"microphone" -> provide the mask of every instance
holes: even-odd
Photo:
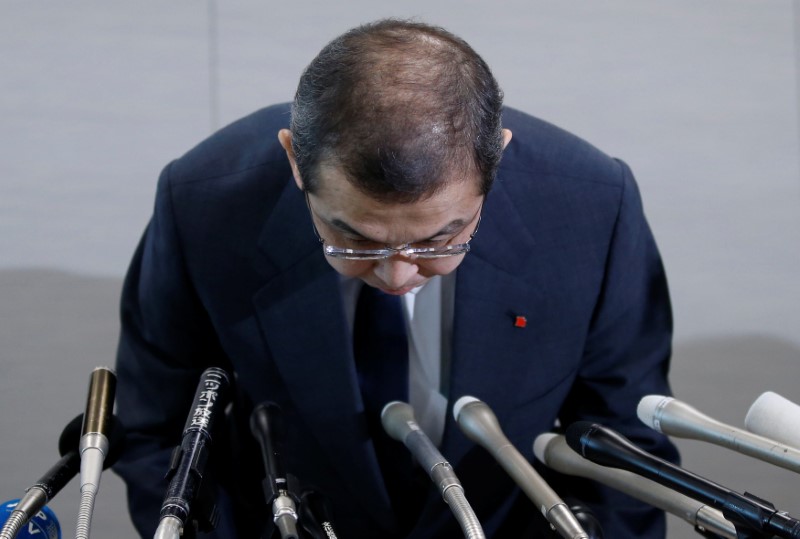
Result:
[[[534,503],[562,537],[570,539],[590,539],[568,507],[504,435],[495,414],[485,403],[471,396],[463,396],[456,401],[453,410],[456,421],[464,434],[490,452],[495,459]]]
[[[669,435],[709,442],[784,468],[800,474],[800,450],[790,447],[712,419],[686,403],[670,397],[649,395],[642,398],[637,408],[637,415],[644,424],[657,431]]]
[[[409,404],[398,401],[394,401],[387,404],[381,412],[381,421],[384,429],[391,438],[404,443],[429,476],[440,492],[445,502],[449,505],[465,536],[471,538],[485,538],[485,534],[477,517],[465,497],[462,485],[456,476],[451,466],[441,454],[429,438],[419,427],[415,420],[413,408]]]
[[[745,425],[748,431],[786,444],[795,448],[800,448],[800,406],[776,393],[768,391],[759,396],[753,403],[747,413],[745,420]]]
[[[601,465],[627,470],[652,480],[722,511],[723,515],[737,526],[742,526],[750,530],[787,539],[800,539],[800,521],[778,511],[766,502],[748,494],[742,495],[710,481],[642,450],[618,433],[595,423],[580,421],[567,427],[566,439],[569,446],[581,455]]]
[[[32,531],[41,528],[45,523],[35,523],[36,519],[41,517],[40,511],[45,511],[45,516],[51,511],[45,505],[79,472],[81,461],[78,449],[81,437],[81,429],[84,415],[80,414],[67,424],[59,437],[59,452],[62,456],[42,477],[26,490],[26,494],[11,506],[11,502],[4,507],[12,509],[0,532],[0,539],[11,539],[15,537],[24,537],[25,524],[29,533],[41,533]],[[124,447],[125,433],[124,428],[117,418],[112,416],[110,429],[108,454],[103,463],[104,468],[113,465],[122,453]]]
[[[303,529],[309,537],[309,539],[338,539],[332,521],[332,512],[327,499],[322,494],[315,490],[310,489],[305,491],[301,494],[299,503],[301,515],[299,519]]]
[[[76,527],[76,539],[88,539],[94,504],[99,486],[105,458],[108,452],[109,444],[108,439],[114,402],[116,383],[116,374],[108,367],[96,367],[91,374],[86,407],[83,420],[82,433],[79,446],[81,464],[80,471],[80,487],[81,497]]]
[[[721,512],[680,493],[626,470],[604,467],[582,457],[568,446],[564,436],[551,433],[545,433],[538,436],[534,442],[533,449],[535,456],[550,468],[565,474],[577,476],[597,481],[681,518],[693,526],[730,539],[737,539],[735,527],[723,517]]]
[[[192,512],[192,507],[198,496],[200,490],[212,443],[212,431],[218,416],[222,414],[227,403],[229,380],[228,374],[220,368],[210,367],[203,372],[198,383],[193,401],[184,428],[181,443],[173,452],[166,478],[170,480],[160,512],[160,520],[153,539],[178,539],[182,534]],[[218,519],[216,507],[212,507],[200,524],[201,528],[209,530],[214,528]]]
[[[0,532],[0,538],[5,539],[31,539],[35,538],[42,539],[61,539],[61,530],[59,522],[54,513],[49,507],[44,506],[34,514],[25,527],[6,533],[5,524],[3,527],[4,532]],[[7,523],[17,513],[19,505],[21,501],[17,499],[6,502],[0,506],[0,524]]]
[[[266,500],[268,504],[272,504],[273,519],[283,539],[298,539],[297,522],[298,516],[296,503],[289,490],[288,478],[284,465],[281,452],[284,435],[284,427],[281,408],[276,404],[271,402],[264,402],[256,407],[251,414],[250,423],[251,431],[261,448],[266,475],[263,485]]]

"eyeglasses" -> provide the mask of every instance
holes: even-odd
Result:
[[[306,202],[311,215],[312,227],[318,240],[322,245],[325,256],[342,259],[353,260],[377,260],[386,259],[398,254],[407,257],[430,259],[441,258],[465,254],[471,249],[469,243],[477,233],[481,219],[482,202],[477,212],[478,219],[474,230],[467,241],[463,243],[433,247],[412,247],[410,243],[395,247],[386,246],[379,249],[356,249],[336,247],[331,245],[326,245],[326,241],[320,235],[313,218],[315,214],[310,204],[308,192],[305,191]]]

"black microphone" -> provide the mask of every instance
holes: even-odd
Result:
[[[296,502],[290,491],[288,478],[284,465],[281,451],[283,443],[285,427],[283,423],[282,412],[277,404],[270,402],[264,402],[256,407],[251,414],[250,423],[251,432],[260,445],[266,474],[263,485],[266,501],[271,504],[275,523],[283,539],[298,539],[297,524],[298,517]]]
[[[594,423],[582,421],[574,423],[567,428],[566,439],[569,446],[584,457],[598,464],[630,471],[661,484],[722,511],[723,515],[737,526],[760,533],[788,539],[800,539],[800,521],[778,511],[768,503],[749,494],[742,495],[670,463],[639,448],[617,432]]]
[[[18,535],[18,531],[36,516],[45,506],[79,471],[81,464],[79,446],[84,415],[80,414],[67,424],[59,437],[59,451],[61,458],[40,478],[26,490],[26,494],[17,502],[8,518],[0,531],[0,539],[10,539]],[[112,416],[110,420],[108,455],[102,464],[106,468],[114,464],[121,454],[124,448],[125,430],[117,418]]]
[[[731,539],[737,539],[737,534],[733,524],[724,518],[721,512],[672,489],[626,470],[602,466],[583,457],[569,447],[563,435],[551,433],[542,433],[535,439],[533,449],[535,456],[550,468],[565,474],[582,477],[602,483],[637,499],[680,517],[694,527]]]
[[[333,524],[332,511],[328,499],[315,489],[307,489],[300,495],[299,506],[300,517],[299,521],[303,529],[309,537],[309,539],[337,539],[337,535]]]
[[[158,539],[177,539],[182,535],[200,490],[212,443],[212,431],[218,416],[223,415],[228,398],[229,377],[225,371],[216,367],[211,367],[202,372],[184,429],[181,443],[173,452],[167,477],[170,480],[160,512],[160,521],[154,537]],[[211,515],[205,515],[197,521],[202,527],[209,530],[215,527],[217,519],[216,508],[211,508]]]

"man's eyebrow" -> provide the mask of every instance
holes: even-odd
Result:
[[[431,240],[438,237],[452,235],[460,231],[468,224],[467,220],[459,218],[452,221],[435,233],[427,238],[410,242],[413,243],[420,243]],[[379,244],[380,242],[373,240],[360,232],[344,221],[340,219],[333,219],[328,223],[339,230],[368,241],[372,241]]]
[[[436,233],[426,239],[420,241],[426,241],[431,240],[440,236],[447,236],[455,234],[461,231],[467,225],[469,221],[464,219],[459,218],[452,221],[446,225]]]
[[[342,231],[359,237],[366,240],[369,240],[369,238],[355,229],[350,225],[344,221],[340,219],[334,219],[328,222],[330,225]]]

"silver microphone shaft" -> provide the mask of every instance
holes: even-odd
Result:
[[[561,536],[567,539],[588,539],[588,535],[565,503],[533,468],[505,436],[494,413],[485,403],[473,397],[463,396],[454,404],[454,416],[459,426],[466,436],[483,447],[492,454],[495,459],[534,503],[543,515],[554,527]]]
[[[398,401],[394,401],[387,404],[381,412],[381,420],[384,429],[390,437],[405,444],[426,472],[437,487],[445,501],[450,506],[466,537],[478,539],[484,539],[485,535],[478,519],[465,497],[462,486],[451,466],[438,450],[429,438],[419,427],[415,420],[413,409],[409,404]]]
[[[637,413],[642,422],[657,431],[667,435],[703,441],[724,447],[795,472],[800,474],[800,450],[715,420],[689,405],[671,397],[656,395],[650,395],[643,397],[637,408]]]

